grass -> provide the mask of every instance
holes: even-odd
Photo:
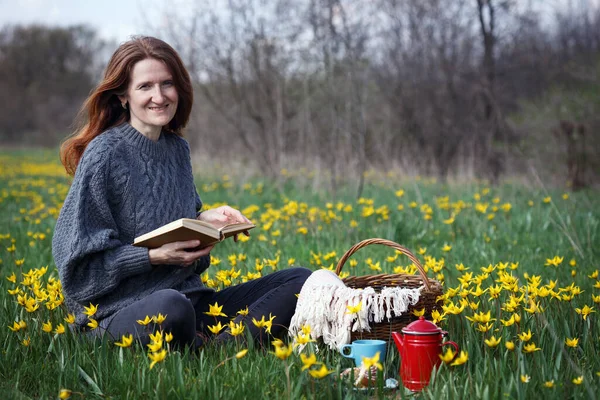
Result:
[[[64,334],[43,332],[43,324],[51,321],[53,332],[68,314],[63,304],[48,310],[45,293],[56,294],[58,276],[51,256],[51,240],[54,222],[69,185],[54,152],[23,150],[16,154],[0,153],[0,342],[0,389],[9,398],[56,398],[62,389],[73,398],[369,398],[534,398],[594,398],[600,391],[600,327],[598,310],[600,306],[599,249],[600,203],[597,192],[565,193],[559,190],[534,189],[512,184],[491,188],[482,183],[447,187],[427,178],[406,183],[393,176],[369,175],[363,198],[356,200],[349,194],[330,199],[325,191],[316,192],[301,183],[310,181],[288,172],[279,184],[252,180],[239,185],[233,177],[197,177],[197,185],[207,208],[226,202],[243,210],[259,225],[248,242],[223,242],[213,252],[213,266],[203,279],[218,289],[228,283],[215,274],[220,270],[241,271],[234,284],[263,266],[262,274],[294,264],[316,268],[332,268],[347,249],[364,238],[379,237],[391,239],[420,254],[432,278],[443,281],[445,293],[443,320],[437,322],[459,346],[469,360],[457,366],[442,364],[427,390],[416,396],[400,387],[397,391],[382,390],[382,379],[371,392],[354,390],[351,383],[338,379],[340,371],[351,366],[351,361],[323,347],[315,356],[332,373],[319,380],[301,369],[303,362],[295,353],[283,361],[275,356],[273,347],[265,349],[253,344],[242,359],[234,356],[245,347],[238,343],[220,347],[207,345],[199,355],[169,351],[165,359],[152,367],[147,350],[137,345],[122,349],[107,341],[89,342],[67,330]],[[342,270],[346,274],[361,275],[383,272],[414,271],[407,260],[384,247],[370,246],[355,254]],[[400,361],[394,346],[389,346],[382,376],[397,378]],[[16,300],[26,292],[40,308],[30,313]],[[14,332],[8,328],[23,320],[27,327]],[[533,337],[524,343],[518,336],[531,330]],[[484,343],[492,337],[501,341],[495,348]],[[518,323],[505,327],[510,318],[521,317]],[[574,347],[567,346],[566,339],[579,339]],[[587,305],[592,311],[584,320],[582,312]],[[523,352],[532,342],[537,351]],[[512,351],[506,347],[507,341],[516,345]],[[315,349],[309,346],[307,356]]]

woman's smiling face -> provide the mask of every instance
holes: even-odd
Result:
[[[118,97],[122,103],[127,102],[130,113],[129,123],[141,133],[153,140],[158,140],[162,128],[172,120],[176,112],[178,103],[178,94],[171,73],[164,62],[149,58],[136,63],[132,69],[129,83],[126,94]]]

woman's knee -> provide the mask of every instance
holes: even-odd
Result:
[[[302,284],[306,281],[313,271],[307,268],[303,267],[295,267],[287,269],[289,272],[289,280],[287,281],[293,281]]]
[[[168,330],[167,327],[173,327],[182,325],[193,324],[195,323],[195,311],[191,301],[184,294],[172,289],[164,289],[153,294],[153,301],[155,301],[157,313],[161,313],[165,317],[165,321],[162,323],[163,329]]]
[[[295,267],[286,270],[288,273],[288,277],[286,281],[286,286],[292,290],[294,294],[298,294],[302,288],[305,282],[311,274],[313,272],[307,268],[303,267]]]

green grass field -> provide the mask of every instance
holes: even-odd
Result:
[[[248,241],[220,243],[213,252],[213,265],[203,280],[218,289],[290,265],[304,265],[312,269],[333,268],[346,250],[362,239],[377,237],[390,239],[413,250],[427,267],[429,276],[444,283],[443,312],[434,317],[464,352],[459,362],[442,365],[427,390],[415,395],[401,387],[394,391],[382,390],[382,377],[398,378],[399,358],[395,347],[390,345],[378,385],[372,391],[354,390],[351,382],[339,379],[339,372],[352,365],[350,360],[321,346],[315,357],[320,364],[301,370],[306,361],[297,354],[276,356],[274,347],[264,348],[234,344],[223,347],[207,345],[199,355],[178,353],[162,343],[164,358],[136,344],[123,348],[109,342],[89,342],[71,334],[51,253],[51,241],[54,224],[69,184],[54,152],[36,151],[0,152],[0,361],[0,390],[3,398],[80,398],[156,399],[175,398],[429,398],[433,399],[484,398],[595,398],[600,391],[600,201],[597,192],[575,193],[509,184],[494,188],[481,183],[449,187],[428,179],[401,181],[393,175],[369,174],[363,197],[357,200],[350,195],[329,198],[325,191],[317,192],[299,182],[311,182],[303,176],[286,173],[281,185],[259,180],[237,183],[235,176],[212,178],[197,176],[197,186],[207,208],[226,202],[241,209],[259,225]],[[383,246],[370,246],[353,255],[342,273],[355,275],[414,272],[408,259]],[[316,349],[310,344],[304,351],[305,358]]]

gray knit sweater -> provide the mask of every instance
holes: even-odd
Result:
[[[193,181],[189,147],[185,140],[173,134],[163,132],[157,142],[152,142],[127,123],[108,130],[92,140],[86,149],[77,168],[75,176],[58,218],[53,237],[53,255],[60,277],[67,307],[76,317],[76,323],[83,327],[88,321],[82,306],[99,305],[95,318],[100,320],[110,316],[117,311],[158,290],[170,288],[186,293],[211,290],[202,286],[198,275],[209,266],[210,260],[208,256],[199,260],[193,268],[167,265],[151,266],[147,249],[131,246],[134,238],[178,218],[195,218],[202,205]]]

